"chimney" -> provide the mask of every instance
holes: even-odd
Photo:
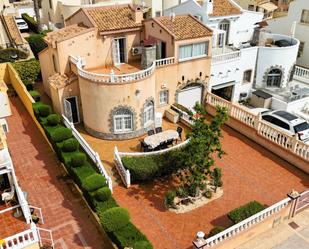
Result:
[[[175,16],[176,16],[174,12],[171,12],[170,17],[172,22],[174,22],[175,18]]]
[[[141,7],[139,6],[134,6],[132,9],[132,17],[135,22],[136,23],[140,24],[143,20],[143,12]]]
[[[205,11],[207,14],[208,15],[213,13],[213,1],[216,1],[214,0],[203,0],[203,6],[202,6]],[[222,7],[223,9],[223,6]]]

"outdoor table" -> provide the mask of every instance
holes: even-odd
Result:
[[[173,130],[167,130],[162,132],[154,134],[155,135],[147,136],[144,140],[144,141],[147,145],[153,149],[159,146],[161,144],[159,143],[165,142],[171,139],[178,139],[179,137],[179,135],[177,131]]]

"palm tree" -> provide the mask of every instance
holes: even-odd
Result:
[[[39,4],[40,6],[39,2],[42,0],[33,0],[34,6],[34,10],[35,14],[38,27],[39,32],[42,31],[41,21],[40,17],[40,13]]]

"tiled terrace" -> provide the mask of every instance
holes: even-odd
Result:
[[[124,188],[121,184],[114,187],[114,196],[121,206],[128,208],[133,221],[147,236],[151,241],[156,249],[168,249],[172,248],[179,249],[189,249],[197,231],[201,230],[207,233],[212,227],[217,225],[226,226],[231,225],[225,213],[235,208],[252,200],[256,200],[266,205],[270,205],[286,197],[287,193],[294,189],[298,191],[302,191],[309,187],[309,176],[304,173],[257,144],[243,136],[234,130],[228,127],[224,127],[223,132],[223,148],[227,154],[221,159],[216,161],[217,165],[223,168],[224,193],[222,197],[204,206],[185,214],[177,214],[166,211],[163,202],[164,193],[170,189],[173,183],[165,179],[158,180],[152,183],[140,185],[134,185],[129,189]],[[106,141],[94,138],[88,135],[84,134],[84,136],[95,150],[99,152],[106,168],[113,167],[113,148],[116,144],[121,152],[137,151],[138,140],[118,141]]]
[[[91,68],[86,68],[86,70],[93,73],[106,74],[110,74],[113,69],[114,74],[118,75],[123,74],[128,74],[137,72],[141,70],[141,65],[140,61],[135,61],[137,62],[131,62],[128,64],[122,64],[116,67],[117,66],[108,67],[102,66]]]

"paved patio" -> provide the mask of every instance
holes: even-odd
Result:
[[[108,238],[100,233],[90,217],[91,215],[82,200],[79,193],[77,193],[69,177],[67,177],[60,166],[55,154],[52,151],[36,127],[34,123],[21,102],[18,98],[11,98],[12,116],[7,118],[10,131],[7,135],[9,148],[18,180],[21,188],[29,194],[29,201],[31,205],[41,207],[45,221],[45,228],[52,229],[55,243],[57,249],[65,249],[98,248],[107,249],[112,248]]]
[[[128,208],[134,224],[144,232],[153,244],[156,249],[168,249],[172,248],[183,249],[189,249],[197,231],[201,230],[208,233],[211,228],[218,225],[225,226],[231,225],[226,215],[227,212],[254,199],[266,205],[271,205],[284,198],[289,191],[295,189],[300,192],[309,187],[309,176],[294,167],[290,164],[228,127],[224,127],[223,133],[224,137],[223,142],[223,148],[227,154],[220,160],[216,161],[217,165],[223,168],[224,193],[222,197],[204,206],[185,214],[177,214],[166,211],[163,202],[164,193],[171,188],[172,183],[163,179],[147,185],[134,185],[129,189],[124,188],[122,184],[114,187],[114,196],[121,206]],[[137,142],[132,140],[119,142],[113,141],[106,141],[94,138],[88,135],[84,134],[84,136],[95,150],[99,152],[104,163],[107,168],[113,167],[113,146],[117,145],[120,151],[135,151]]]

